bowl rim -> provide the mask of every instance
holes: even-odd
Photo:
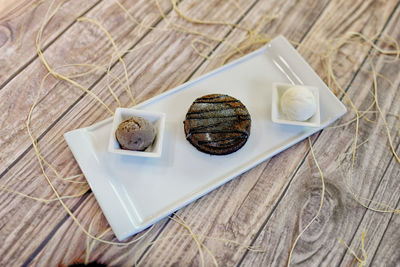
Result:
[[[123,155],[141,157],[160,157],[162,153],[165,125],[166,114],[162,112],[156,111],[144,110],[132,108],[116,108],[113,119],[112,128],[110,134],[108,148],[109,152],[118,154]],[[153,150],[149,151],[138,151],[128,150],[120,148],[117,140],[115,134],[115,132],[118,127],[120,123],[125,120],[120,117],[124,115],[133,116],[138,116],[150,121],[155,126],[156,130],[156,135],[152,145],[151,146]]]
[[[291,84],[275,82],[272,86],[273,86],[272,95],[271,102],[272,100],[271,111],[271,120],[276,123],[290,125],[302,126],[311,127],[321,127],[320,116],[320,107],[319,92],[319,88],[315,86],[298,84]],[[280,111],[280,99],[278,90],[283,87],[287,89],[295,86],[300,86],[308,88],[313,94],[315,98],[316,102],[316,112],[312,117],[305,121],[300,121],[292,120],[288,118],[283,119],[282,116],[285,117]],[[309,121],[313,119],[315,121]]]

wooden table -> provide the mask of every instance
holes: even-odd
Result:
[[[87,237],[57,200],[44,203],[22,195],[51,200],[56,198],[41,170],[26,129],[25,120],[38,91],[41,79],[48,73],[35,50],[35,38],[52,0],[33,4],[26,0],[4,1],[0,17],[0,266],[52,266],[83,262],[87,253]],[[130,17],[112,0],[65,1],[43,31],[42,46],[45,57],[53,68],[67,64],[86,63],[107,66],[114,51],[113,46],[99,27],[87,22],[78,22],[77,18],[83,16],[99,21],[113,38],[126,64],[132,91],[137,101],[141,102],[221,66],[225,54],[235,46],[245,45],[246,31],[226,25],[192,23],[178,16],[168,0],[159,1],[165,20],[154,1],[140,0],[120,1],[129,12]],[[287,264],[289,252],[296,237],[318,211],[321,195],[321,179],[310,151],[309,142],[305,140],[256,167],[177,212],[212,253],[221,266],[283,266]],[[398,213],[382,213],[366,209],[355,201],[344,182],[349,176],[356,125],[354,121],[344,126],[326,129],[311,137],[316,158],[324,174],[326,189],[321,213],[300,239],[293,252],[292,264],[302,266],[356,266],[357,260],[337,239],[342,238],[362,260],[361,237],[365,231],[365,248],[368,266],[400,266],[400,219]],[[393,0],[341,0],[305,0],[301,1],[255,0],[220,1],[180,0],[179,7],[188,17],[209,21],[225,21],[252,29],[260,35],[272,37],[281,34],[297,44],[297,50],[326,82],[327,76],[321,57],[330,41],[350,31],[361,32],[368,37],[389,35],[400,42],[400,2]],[[80,174],[80,170],[63,138],[63,132],[87,126],[111,116],[104,108],[88,94],[67,82],[51,77],[45,83],[32,118],[31,126],[44,158],[64,177]],[[367,114],[370,121],[360,118],[357,151],[352,175],[354,192],[364,198],[362,203],[383,209],[374,202],[386,203],[394,208],[399,206],[400,167],[389,148],[383,121],[375,111]],[[113,266],[132,266],[137,258],[142,265],[153,266],[174,265],[178,266],[201,265],[201,257],[196,244],[186,229],[167,217],[157,224],[139,241],[128,246],[118,246],[95,242],[89,260]],[[333,68],[340,84],[359,110],[367,110],[373,99],[373,85],[367,56],[372,45],[344,45],[333,61]],[[83,177],[74,179],[84,183],[73,183],[59,179],[46,164],[45,169],[61,196],[81,195],[64,200],[83,227],[97,237],[109,227]],[[400,114],[399,98],[400,64],[392,57],[381,55],[374,58],[376,70],[392,82],[379,79],[379,105],[385,115],[395,150],[399,151],[399,123],[396,114]],[[122,86],[107,77],[102,69],[73,78],[99,97],[114,110],[118,105],[107,88],[108,83],[114,88],[122,106],[131,106],[130,98]],[[337,94],[350,111],[334,125],[340,125],[354,119],[356,115],[339,90]],[[111,71],[125,82],[122,64],[114,57],[111,63]],[[249,251],[231,242],[224,242],[215,238],[234,240],[241,244],[265,248],[265,253]],[[83,73],[89,68],[57,68],[60,73]],[[206,34],[213,39],[183,32],[182,26]],[[242,50],[245,55],[266,43],[261,41]],[[203,247],[206,267],[213,264],[212,258]],[[111,231],[102,238],[109,241],[117,241]],[[387,49],[394,48],[379,39],[376,44]],[[143,250],[150,241],[157,241],[151,249]],[[211,57],[207,60],[193,49],[192,44],[204,55]],[[181,28],[173,30],[171,23],[180,24]],[[280,15],[269,23],[267,16]],[[140,27],[134,20],[142,22]]]

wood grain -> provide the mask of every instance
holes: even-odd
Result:
[[[399,217],[397,213],[391,216],[390,222],[388,226],[385,230],[383,235],[380,240],[374,236],[366,237],[366,240],[373,239],[380,242],[376,252],[374,255],[369,254],[370,259],[370,266],[397,266],[400,261],[399,253],[397,253],[397,249],[399,246],[399,234],[398,230],[400,226]],[[399,209],[400,207],[398,204],[396,209]],[[399,176],[399,173],[395,174]]]
[[[78,107],[74,108],[72,114],[68,114],[67,117],[68,121],[72,121],[77,119],[78,117],[82,118],[78,120],[80,120],[84,123],[90,122],[90,120],[98,120],[99,114],[103,114],[99,116],[105,116],[103,110],[94,108],[94,106],[88,106],[87,101],[82,101]],[[196,65],[194,65],[191,67],[183,68],[184,70],[188,68],[188,72],[184,72],[176,73],[174,69],[168,69],[164,70],[162,65],[160,65],[160,70],[153,70],[162,75],[168,76],[179,75],[190,75],[191,71],[189,70],[195,69]],[[133,76],[131,77],[135,77],[135,71],[142,75],[140,82],[144,79],[144,74],[141,74],[141,72],[134,69],[139,68],[140,71],[143,65],[136,61],[138,60],[137,56],[131,55],[134,60],[131,64],[129,58],[130,54],[126,57],[126,61],[130,70],[132,70]],[[170,62],[171,65],[182,65],[182,62],[189,56],[186,54],[194,53],[188,45],[183,45],[181,39],[177,39],[177,42],[181,43],[181,47],[187,47],[187,50],[183,51],[183,55],[176,58],[175,62]],[[99,83],[99,86],[97,86],[93,89],[96,93],[98,89],[98,91],[102,92],[102,97],[107,94],[104,89],[104,87],[101,87]],[[151,47],[145,54],[154,54],[161,48],[158,46],[156,51],[156,48]],[[171,42],[167,42],[160,38],[160,43],[164,46],[165,44],[166,49],[171,46]],[[174,78],[175,85],[180,83],[183,79],[178,76],[178,78]],[[68,129],[68,127],[66,128],[64,119],[60,123],[60,127],[64,129]],[[148,64],[148,66],[154,68],[153,66],[159,66],[151,62],[146,62],[142,64]],[[54,243],[49,244],[49,247],[56,246],[58,238],[54,238]],[[71,127],[80,127],[75,120],[75,123],[71,123]],[[198,59],[194,63],[198,64],[203,61],[199,56]],[[205,10],[204,12],[205,16],[210,14],[210,10]],[[47,260],[47,258],[41,259],[40,257],[39,263]],[[190,39],[184,39],[184,41],[190,44]],[[163,57],[165,56],[158,57],[160,61],[164,61]],[[169,85],[165,85],[161,88],[167,89]],[[170,40],[174,40],[176,36],[172,36]],[[201,13],[197,12],[195,16],[199,16]],[[159,88],[156,83],[153,88]],[[58,134],[49,133],[50,136],[56,135]],[[136,88],[140,88],[137,82],[136,84]],[[97,112],[97,115],[94,115],[93,112]],[[164,55],[168,57],[168,52]],[[60,232],[60,235],[66,234],[61,232]],[[219,33],[223,36],[224,32]],[[149,36],[145,38],[153,38]],[[133,247],[132,250],[135,250],[135,247]],[[163,71],[167,72],[165,75]],[[149,83],[142,83],[145,85]],[[147,89],[152,89],[151,87]],[[120,68],[120,72],[122,71]]]
[[[377,156],[390,159],[389,163],[385,166],[379,169],[379,174],[373,176],[369,179],[375,188],[367,190],[361,181],[369,177],[365,175],[358,177],[360,180],[354,180],[357,193],[364,197],[380,203],[385,203],[394,208],[398,207],[400,199],[400,184],[398,178],[400,175],[400,168],[399,164],[391,154],[388,148],[387,138],[385,136],[384,125],[381,123],[375,127],[377,128],[375,136],[379,136],[376,140],[372,140],[365,144],[365,148],[360,153],[365,154],[373,159]],[[359,217],[353,237],[349,242],[352,247],[361,248],[360,238],[365,230],[366,238],[365,246],[368,257],[368,263],[372,266],[379,265],[384,263],[388,266],[396,266],[395,255],[389,255],[395,251],[390,247],[395,243],[399,244],[399,236],[393,235],[389,238],[385,232],[389,228],[398,225],[398,215],[389,213],[385,214],[369,210],[364,212],[363,216]],[[385,57],[380,57],[375,61],[377,71],[385,75],[388,79],[392,81],[392,85],[380,78],[378,85],[379,86],[378,97],[379,103],[383,111],[387,114],[398,114],[400,110],[398,105],[399,95],[400,78],[398,74],[400,70],[399,65]],[[397,9],[385,31],[385,33],[391,36],[396,40],[400,40],[400,32],[397,26],[400,20],[400,9]],[[391,135],[394,139],[397,149],[397,153],[399,153],[398,119],[390,115],[385,117],[390,125]],[[356,77],[355,83],[362,83],[369,78],[361,74]],[[347,253],[341,262],[345,264],[352,262],[353,257]],[[373,150],[374,145],[380,147],[385,151],[382,155],[376,154]],[[382,209],[386,208],[369,201],[362,201],[374,208]],[[374,262],[372,261],[375,251],[385,251],[384,253],[374,257]],[[369,62],[366,62],[364,68],[369,68]],[[385,43],[379,42],[380,46],[385,47]],[[389,242],[382,242],[384,234],[386,237],[384,240]],[[374,90],[369,82],[370,90]],[[361,187],[356,185],[361,183]],[[397,258],[397,264],[400,263]]]
[[[290,177],[296,170],[308,149],[303,144],[299,144],[270,161],[259,165],[263,168],[261,174],[255,177],[251,176],[238,177],[237,181],[224,185],[218,194],[205,197],[178,213],[182,217],[186,220],[196,233],[235,240],[244,244],[249,244],[261,226],[263,221],[273,209],[288,183]],[[309,28],[319,15],[318,11],[322,11],[328,2],[288,2],[280,6],[278,2],[270,2],[260,1],[249,13],[244,20],[242,26],[247,22],[253,27],[259,22],[257,18],[267,14],[281,13],[281,18],[264,27],[263,31],[273,36],[279,33],[286,35],[296,31],[297,39],[292,39],[298,43],[307,32]],[[159,237],[167,236],[172,232],[177,237],[167,241],[163,241],[147,254],[142,263],[146,265],[157,265],[161,264],[174,265],[199,265],[199,255],[195,243],[189,238],[180,237],[186,233],[183,228],[175,223],[170,223]],[[233,245],[217,241],[205,240],[207,245],[215,255],[218,262],[228,266],[236,265],[246,251]],[[199,76],[202,71],[206,72],[220,65],[222,61],[216,60],[202,66],[194,76]],[[245,35],[237,31],[226,39],[234,43],[240,42]],[[294,29],[291,22],[286,22],[286,17],[295,17],[304,24],[298,23]],[[222,46],[215,51],[216,55],[225,53],[230,48]],[[278,166],[278,162],[285,163],[287,173],[282,173],[282,168]],[[207,262],[211,265],[211,259],[207,258]],[[313,9],[308,8],[314,3]],[[174,253],[178,250],[182,253]],[[173,245],[173,250],[169,249]]]
[[[163,68],[166,66],[162,64],[157,64],[150,62],[145,57],[141,65],[137,61],[141,59],[134,55],[129,55],[125,58],[129,68],[132,72],[132,78],[140,74],[143,81],[144,75],[142,73],[143,63],[145,68],[155,68],[156,65],[159,69],[153,71],[165,76],[166,77],[172,76],[171,82],[175,83],[171,86],[176,86],[191,75],[192,70],[196,69],[197,65],[203,61],[201,57],[196,57],[194,52],[190,47],[190,42],[191,40],[184,35],[180,39],[178,34],[171,35],[167,33],[165,37],[168,41],[160,37],[160,45],[156,47],[152,47],[144,53],[144,55],[153,54],[157,54],[157,59],[161,62],[165,61],[169,56],[169,50],[171,46],[177,47],[179,43],[182,47],[187,47],[183,52],[172,59],[174,60],[168,62],[173,66],[186,64],[185,59],[189,57],[193,58],[190,64],[182,69],[187,71],[176,72],[174,68]],[[71,127],[81,127],[73,122],[78,116],[81,123],[93,123],[89,120],[93,120],[95,121],[102,117],[106,116],[103,110],[95,108],[97,104],[95,103],[88,97],[79,103],[77,107],[72,110],[71,114],[67,114],[66,118],[60,121],[60,127],[65,129],[65,123],[71,123]],[[217,14],[213,14],[213,10],[219,11],[214,6],[210,6],[201,13],[197,11],[196,15],[199,16],[204,15],[205,17],[210,15],[221,16]],[[101,97],[107,94],[103,85],[96,86],[93,91],[101,93]],[[224,36],[229,29],[215,29],[216,33],[221,36]],[[161,86],[157,84],[152,88],[165,90],[168,89],[169,84],[165,84]],[[38,258],[38,264],[43,261],[47,261],[47,258]],[[150,35],[143,40],[145,43],[147,38],[154,38]],[[49,246],[50,248],[56,245],[52,242]],[[161,48],[165,50],[164,54],[160,53]],[[53,131],[48,135],[53,136]],[[109,97],[107,101],[113,101]],[[129,249],[135,250],[135,246]],[[148,77],[152,76],[150,71]],[[141,87],[136,84],[137,89]],[[226,14],[228,19],[230,14]],[[237,14],[238,19],[241,14]],[[127,102],[127,98],[125,98],[124,102]],[[89,206],[87,208],[91,209],[93,207]],[[55,237],[54,241],[59,240]],[[143,87],[147,89],[153,89],[151,88]],[[121,89],[118,93],[122,93]],[[171,41],[176,42],[171,44]],[[139,95],[139,100],[142,100]],[[93,112],[97,113],[96,116]],[[61,235],[66,233],[60,233]],[[55,249],[59,249],[57,246]]]
[[[25,128],[25,120],[31,106],[37,94],[41,80],[47,72],[40,60],[36,59],[15,78],[0,91],[0,144],[2,148],[2,153],[0,159],[0,175],[10,165],[25,153],[30,146],[30,141]],[[75,24],[43,53],[53,68],[66,64],[83,63],[89,63],[107,66],[113,52],[112,46],[100,29],[93,25],[84,22]],[[45,132],[47,128],[77,100],[82,96],[83,92],[67,83],[66,84],[50,77],[44,85],[44,89],[40,96],[39,104],[34,113],[32,127],[33,131],[38,137]],[[146,31],[126,18],[126,14],[112,1],[106,1],[97,6],[86,15],[91,18],[103,22],[104,26],[112,35],[120,50],[124,51],[128,49],[145,35]],[[145,20],[150,25],[157,22],[161,17],[154,2],[136,1],[133,4],[129,2],[121,2],[128,7],[130,12],[137,11],[136,19],[140,21]],[[76,81],[89,88],[103,76],[100,72],[96,72],[91,75],[80,77]],[[162,1],[162,5],[165,11],[169,7],[167,1]],[[59,70],[62,74],[71,73],[71,69]]]
[[[49,161],[53,162],[58,169],[63,173],[74,173],[77,166],[63,165],[63,163],[72,160],[72,157],[66,148],[65,144],[60,144],[57,146],[57,142],[53,137],[61,137],[64,132],[77,127],[81,127],[99,120],[108,116],[103,109],[98,108],[98,104],[93,102],[91,98],[87,97],[84,102],[80,102],[80,106],[75,109],[71,110],[71,113],[67,115],[66,119],[53,127],[51,132],[40,141],[41,146],[43,151],[48,151],[45,156]],[[199,56],[197,60],[190,64],[194,64],[192,68],[185,68],[188,72],[183,73],[186,77],[175,77],[172,75],[177,75],[174,69],[168,69],[164,70],[169,74],[163,74],[166,78],[171,76],[175,79],[170,80],[176,85],[182,82],[191,72],[202,59]],[[193,59],[196,56],[189,46],[190,42],[187,38],[183,38],[186,43],[185,47],[189,48],[185,52],[176,57],[176,64],[179,65],[186,64],[189,53]],[[131,55],[133,62],[128,59],[126,61],[131,70],[136,72],[137,70],[137,75],[142,75],[142,70],[143,64],[137,64],[136,60],[141,59],[136,54]],[[153,64],[153,62],[149,62],[144,55],[149,54],[157,55],[160,51],[160,47],[152,48],[154,51],[146,51],[141,58],[146,59],[146,63],[151,69],[154,66],[158,66],[160,75],[162,74],[161,70],[164,69],[165,64]],[[93,89],[95,93],[101,92],[100,96],[102,99],[106,99],[107,103],[113,103],[113,101],[106,89],[104,84]],[[21,165],[27,162],[32,162],[31,168],[36,165],[34,162],[34,154],[30,150],[21,161]],[[58,209],[58,211],[61,215],[50,214],[54,221],[53,225],[56,225],[64,213],[63,211]],[[41,195],[41,190],[46,183],[42,180],[36,183],[37,189],[34,193]],[[171,48],[171,43],[160,38],[160,42],[165,48],[165,50],[169,52]],[[214,8],[216,7],[210,5],[209,9],[204,11],[204,14],[215,14],[209,10],[213,9],[217,12],[221,9]],[[169,60],[170,56],[168,53],[164,58],[160,56],[158,60],[171,63]],[[171,36],[167,32],[165,35],[166,40],[175,40],[177,34]],[[3,178],[6,180],[6,185],[9,185],[13,177],[11,175],[7,175]],[[124,104],[128,104],[128,99],[126,96],[121,98]],[[54,95],[46,94],[45,97],[59,97],[56,91]],[[182,43],[182,40],[178,39],[173,47],[177,47],[177,45]],[[222,36],[225,34],[226,30],[217,29]],[[22,166],[18,164],[14,166],[13,170],[18,170]],[[164,84],[163,90],[168,88],[169,84]],[[119,88],[118,94],[123,94],[122,88]],[[150,36],[143,41],[145,42],[154,37]],[[74,120],[79,117],[81,118],[80,123]],[[9,222],[10,229],[13,225],[13,222]],[[71,192],[65,189],[64,189],[65,194]],[[15,189],[20,190],[24,187],[17,187]],[[40,233],[40,236],[45,236],[45,233]],[[30,220],[30,218],[25,218],[26,222]],[[68,123],[68,127],[62,123]],[[84,112],[81,108],[87,109]],[[57,98],[59,103],[61,98]],[[58,163],[58,158],[62,162]],[[45,109],[44,113],[49,111]],[[50,140],[45,139],[47,136]],[[10,259],[4,258],[5,261]],[[19,248],[15,247],[16,251]],[[93,114],[94,111],[97,114]],[[81,115],[85,115],[82,118]],[[139,100],[141,100],[139,95]]]
[[[212,230],[204,229],[208,224],[205,225],[204,220],[200,219],[205,215],[198,213],[198,209],[193,209],[187,214],[185,211],[185,217],[190,224],[196,229],[200,228],[202,232],[215,236],[223,235],[234,239],[238,239],[247,245],[251,239],[251,235],[255,234],[262,223],[260,220],[268,218],[269,210],[273,210],[274,205],[271,207],[265,204],[265,187],[265,180],[270,180],[275,182],[274,178],[278,176],[282,179],[289,179],[293,173],[293,168],[282,169],[282,162],[286,162],[298,158],[299,155],[295,148],[290,151],[295,155],[288,160],[282,161],[278,161],[276,166],[268,165],[266,170],[259,179],[258,184],[253,187],[253,191],[247,193],[249,199],[242,200],[239,195],[233,203],[239,202],[241,207],[245,210],[237,210],[237,206],[233,206],[231,212],[232,216],[229,222],[223,215],[222,218],[207,215],[208,220],[210,221],[209,226]],[[305,39],[305,44],[300,47],[307,47],[318,51],[318,44],[311,41],[314,34],[320,37],[321,43],[325,40],[330,40],[331,36],[326,35],[323,40],[321,37],[325,30],[321,25],[323,25],[329,28],[329,23],[340,23],[337,18],[334,20],[328,17],[326,21],[318,21]],[[153,262],[160,263],[161,259],[170,259],[171,264],[175,262],[180,262],[182,255],[178,253],[171,254],[167,248],[171,246],[167,241],[159,245],[159,249],[151,251],[148,261],[144,263],[152,264]],[[232,265],[236,262],[235,258],[243,255],[243,251],[233,249],[228,244],[226,249],[219,247],[215,249],[217,258],[228,265]],[[358,26],[362,28],[369,15],[373,17],[377,14],[374,10],[376,4],[369,2],[368,12],[365,12],[363,17],[359,24],[353,25],[354,29]],[[348,9],[341,3],[331,3],[324,12],[336,13],[340,14],[341,8]],[[191,261],[186,262],[188,252],[189,240],[185,243],[178,241],[176,243],[181,244],[178,251],[184,251],[185,255],[184,262],[194,263]],[[367,52],[367,49],[362,51],[352,50],[360,65]],[[311,58],[307,57],[307,53],[304,53],[308,61],[312,66],[316,66],[320,63],[317,54]],[[173,230],[181,234],[185,231],[176,226],[171,224],[165,229],[166,234]],[[269,266],[284,265],[287,255],[274,262],[269,262],[265,265]],[[270,192],[275,198],[284,192],[284,188],[278,186],[274,188],[279,192],[274,191]],[[275,242],[280,241],[286,235],[278,230],[274,238]],[[269,245],[268,243],[256,244],[267,248],[267,251],[276,249],[274,245]],[[373,28],[365,27],[364,30],[374,33],[380,29],[376,24]],[[194,243],[190,243],[191,252],[198,257],[196,247]],[[254,256],[261,257],[271,257],[270,253],[261,254],[253,253],[248,253]],[[229,199],[232,195],[228,193],[218,202]],[[267,170],[275,168],[280,170],[276,173],[272,171],[269,175]],[[284,206],[287,212],[290,213],[292,209],[288,209],[293,203]],[[387,7],[386,18],[390,15],[391,8]],[[386,21],[384,16],[380,22],[381,28]],[[288,227],[280,221],[278,221],[281,227]],[[316,210],[317,207],[311,205],[310,210]],[[352,76],[348,73],[345,74],[350,80]],[[216,204],[212,203],[203,206],[212,206]],[[346,77],[341,78],[341,82],[345,81]],[[228,226],[234,224],[233,230]],[[283,244],[276,246],[281,249]],[[285,246],[290,249],[290,243]],[[214,212],[219,215],[222,211]],[[224,209],[230,209],[230,207],[225,206]],[[346,16],[345,20],[352,19]],[[224,229],[224,231],[219,230],[218,228]],[[289,222],[293,220],[285,219]],[[282,238],[278,236],[282,233]],[[335,35],[341,34],[341,31]],[[207,245],[212,242],[206,242]],[[240,212],[243,214],[235,214]],[[312,58],[316,59],[313,62]],[[249,201],[247,206],[246,201]]]
[[[66,267],[74,262],[78,263],[84,261],[87,251],[86,236],[82,235],[82,230],[77,227],[75,223],[64,223],[57,231],[56,235],[51,239],[51,245],[46,245],[44,250],[41,251],[29,266],[42,266],[48,264],[53,266],[61,264]],[[163,227],[167,220],[166,218],[155,225],[149,232],[145,231],[126,240],[128,242],[140,238],[143,234],[144,238],[129,246],[130,250],[121,245],[119,246],[98,243],[97,241],[94,245],[90,258],[91,259],[95,258],[97,262],[105,264],[108,266],[132,266],[134,263],[135,252],[153,239]],[[109,226],[99,207],[93,194],[91,194],[80,206],[75,213],[79,220],[88,228],[94,218],[93,225],[91,232],[93,235],[98,236],[104,232]],[[109,241],[118,242],[111,231],[102,238]],[[98,215],[100,212],[101,216]]]
[[[333,266],[354,264],[354,259],[350,256],[342,263],[342,258],[346,252],[344,247],[338,243],[338,238],[342,238],[346,243],[353,236],[365,211],[363,207],[357,204],[349,194],[344,183],[343,178],[350,166],[352,145],[354,134],[354,124],[341,130],[333,129],[324,130],[315,145],[316,157],[324,173],[326,188],[325,203],[319,217],[304,234],[297,245],[293,255],[293,264],[304,266]],[[311,158],[308,158],[294,178],[294,182],[290,186],[287,193],[262,231],[255,244],[266,244],[275,248],[272,255],[246,255],[242,265],[274,265],[284,262],[287,258],[291,245],[298,234],[312,218],[318,208],[321,195],[321,188],[319,174]],[[357,193],[363,193],[363,197],[372,198],[375,190],[391,159],[391,154],[386,146],[377,145],[383,137],[379,132],[380,128],[362,121],[359,134],[360,142],[369,138],[368,145],[360,147],[353,174],[354,187]],[[361,71],[352,83],[349,92],[351,98],[361,110],[365,110],[372,101],[369,91],[371,87],[371,81],[366,83],[369,74]],[[387,110],[392,100],[398,98],[394,91],[381,90],[380,101],[383,109]],[[338,124],[348,121],[355,114],[349,113],[338,122]],[[397,126],[393,121],[389,123],[392,129]],[[396,74],[396,68],[390,71]],[[399,87],[396,82],[394,88]],[[399,141],[396,136],[395,143]],[[374,217],[378,220],[381,216]],[[329,140],[335,140],[334,144]],[[357,235],[359,241],[361,235]],[[382,159],[377,162],[376,158]]]
[[[0,197],[1,213],[3,218],[0,235],[6,242],[0,244],[1,264],[11,263],[16,264],[22,264],[46,238],[52,230],[66,215],[57,202],[45,205],[38,202],[30,200],[2,191]],[[2,143],[2,159],[10,161],[18,157],[21,152],[27,149],[29,143],[24,131],[23,121],[30,104],[34,96],[34,91],[30,91],[36,86],[32,84],[32,88],[26,88],[27,93],[31,93],[31,97],[19,98],[21,91],[12,90],[16,87],[4,88],[0,93],[7,95],[7,99],[1,98],[2,103],[4,103],[9,111],[4,117],[2,130],[8,134],[2,137],[9,138],[7,144]],[[8,168],[3,174],[1,181],[2,185],[37,197],[48,198],[54,198],[53,194],[43,178],[32,150],[27,151],[21,161],[12,168]],[[45,142],[41,148],[46,152],[45,157],[52,162],[55,162],[55,167],[64,175],[79,174],[79,167],[73,163],[71,154],[63,141],[62,135],[66,130],[54,127],[56,135],[51,137],[52,142]],[[64,84],[52,80],[51,84],[55,86],[52,94],[47,92],[43,95],[48,97],[46,104],[53,103],[53,107],[45,106],[42,114],[50,113],[57,107],[61,107],[60,103],[65,103],[63,112],[70,104],[65,96],[75,94],[75,99],[69,100],[73,102],[82,94],[80,92],[71,90]],[[84,190],[86,186],[73,185],[55,180],[55,185],[62,195],[71,195]],[[112,8],[99,6],[99,10],[93,9],[94,14],[98,16],[115,13],[119,16],[124,16],[117,5]],[[121,30],[129,49],[130,42],[136,42],[140,37],[133,38],[138,32],[131,33],[135,26],[131,29],[121,28]],[[40,64],[37,62],[23,71],[29,72],[38,81],[44,73],[43,68],[39,75]],[[81,44],[83,46],[96,43],[101,47],[105,42],[102,35],[92,36],[87,35],[91,42]],[[72,38],[65,34],[60,41],[60,47],[55,47],[53,53],[59,58],[63,56],[60,52],[60,48],[68,50],[65,46],[65,39]],[[142,18],[149,16],[151,8],[156,9],[154,4],[145,5],[141,2],[135,2],[142,7]],[[18,147],[18,137],[14,134],[16,129],[20,134],[20,140],[26,143],[25,147]],[[71,208],[82,200],[74,199],[66,202]],[[11,110],[15,109],[18,104],[20,113],[12,113]],[[130,5],[132,9],[141,10],[138,6]],[[44,123],[50,125],[56,118]],[[115,19],[114,24],[120,25],[120,21]],[[0,166],[4,169],[8,166],[4,164]],[[80,38],[72,34],[73,39]],[[160,17],[153,17],[154,22]],[[82,25],[77,30],[85,29]],[[13,149],[16,154],[8,152]],[[51,53],[51,48],[45,53]],[[54,157],[48,157],[47,152]],[[100,56],[97,52],[93,56]],[[104,112],[103,119],[107,116]],[[40,128],[43,132],[46,128]],[[87,57],[86,53],[81,56]],[[105,14],[99,11],[104,10]],[[20,87],[25,88],[21,83]],[[13,118],[17,121],[12,122]],[[21,82],[22,78],[17,80]]]
[[[309,154],[308,142],[302,142],[256,167],[178,212],[197,234],[232,239],[244,244],[253,244],[267,249],[266,253],[248,252],[232,244],[201,237],[221,265],[281,266],[286,264],[289,249],[296,235],[313,216],[318,208],[321,188],[319,175]],[[193,51],[190,46],[193,40],[206,38],[190,34],[166,31],[169,26],[163,21],[153,1],[128,1],[121,1],[134,17],[148,25],[155,25],[155,29],[150,31],[134,24],[113,1],[102,1],[91,8],[79,7],[76,1],[65,2],[59,20],[52,21],[47,30],[48,44],[45,54],[53,66],[79,62],[108,63],[111,47],[104,35],[96,26],[85,23],[72,23],[77,16],[89,10],[87,16],[100,21],[110,32],[121,51],[143,46],[140,50],[124,55],[133,92],[140,102],[220,66],[224,57],[218,58],[231,50],[230,44],[245,44],[246,32],[226,26],[192,24],[178,17],[170,8],[170,1],[161,1],[168,20],[224,40],[210,42],[209,47],[195,43],[203,53],[216,58],[212,60],[205,60]],[[327,266],[352,265],[356,262],[336,240],[340,236],[359,253],[361,232],[366,229],[366,247],[370,266],[398,266],[398,216],[367,211],[353,201],[344,184],[342,173],[348,170],[354,132],[354,123],[344,128],[328,129],[312,137],[317,158],[325,174],[327,188],[324,207],[320,216],[300,240],[294,254],[293,261],[296,265],[313,266]],[[281,33],[299,45],[298,50],[322,78],[326,77],[319,59],[328,42],[349,30],[362,32],[368,36],[384,31],[399,40],[399,1],[269,1],[265,0],[239,1],[240,9],[230,1],[211,1],[206,4],[200,1],[184,0],[178,6],[191,17],[208,20],[225,20],[255,29],[265,15],[280,14],[279,18],[269,23],[260,23],[259,32],[269,38]],[[0,190],[0,238],[5,241],[0,244],[0,265],[27,265],[36,266],[66,264],[85,259],[86,237],[57,202],[44,204]],[[0,183],[28,194],[45,198],[54,197],[42,176],[24,130],[25,115],[35,95],[39,82],[45,71],[31,49],[27,49],[25,56],[16,56],[14,67],[7,63],[7,68],[0,68],[0,76],[8,82],[0,92]],[[87,95],[65,83],[49,78],[33,119],[33,128],[45,157],[65,176],[81,172],[62,137],[66,131],[86,126],[110,116],[103,107]],[[165,219],[156,225],[143,240],[127,247],[113,246],[97,243],[89,259],[113,266],[133,266],[137,252],[142,255],[141,264],[149,266],[170,265],[183,266],[200,264],[200,258],[195,244],[186,231],[171,220]],[[399,168],[387,147],[381,121],[378,125],[360,121],[360,141],[369,140],[359,147],[353,177],[355,191],[365,197],[399,206],[398,182]],[[339,80],[360,109],[366,109],[372,101],[370,91],[372,87],[365,58],[371,46],[360,47],[350,44],[345,46],[334,62],[334,68]],[[398,114],[399,65],[380,57],[376,61],[378,70],[394,82],[393,88],[382,82],[382,89],[379,93],[379,102],[384,110]],[[86,229],[100,209],[92,193],[88,192],[83,197],[65,200]],[[114,109],[117,105],[107,90],[107,80],[100,72],[76,79],[89,88]],[[66,183],[53,177],[53,181],[59,193],[66,195],[87,189],[86,185]],[[388,121],[397,149],[399,144],[398,121],[392,116],[387,116]],[[104,217],[98,216],[91,231],[98,236],[108,225]],[[111,82],[124,106],[130,106],[129,97],[121,86]],[[143,254],[140,250],[148,241],[157,240],[157,245]],[[27,17],[37,21],[44,9],[38,7]],[[38,26],[28,24],[25,38],[32,38]],[[122,78],[123,70],[120,64],[114,64],[111,72]],[[15,29],[21,21],[22,17],[13,17],[9,20]],[[243,49],[245,54],[259,47],[262,43]],[[354,113],[349,112],[338,124],[353,118]],[[111,232],[105,236],[106,240],[117,241]],[[213,264],[211,258],[206,255],[206,266]],[[0,59],[7,58],[9,54],[1,54]]]
[[[35,43],[36,36],[49,6],[52,1],[45,1],[42,3],[35,1],[19,0],[21,1],[9,1],[8,8],[0,4],[0,8],[5,8],[4,12],[0,12],[0,89],[4,87],[6,83],[12,79],[35,58],[37,58]],[[59,11],[44,32],[45,39],[42,46],[46,48],[74,23],[76,19],[84,14],[100,2],[97,0],[91,0],[89,1],[69,1],[64,3],[60,1],[55,1],[54,6],[63,3],[60,8]],[[13,8],[9,6],[12,2]]]

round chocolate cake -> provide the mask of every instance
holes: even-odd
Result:
[[[210,94],[196,99],[188,110],[184,124],[184,129],[187,140],[200,151],[210,154],[217,155],[224,155],[232,153],[241,148],[246,142],[250,134],[251,122],[251,118],[249,113],[245,106],[238,100],[228,95],[216,94]]]

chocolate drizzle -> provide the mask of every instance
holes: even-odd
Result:
[[[246,107],[238,100],[227,95],[212,94],[201,97],[195,100],[186,115],[185,126],[185,132],[187,140],[195,146],[198,150],[211,154],[222,155],[231,153],[242,147],[246,142],[250,133],[251,119]]]

